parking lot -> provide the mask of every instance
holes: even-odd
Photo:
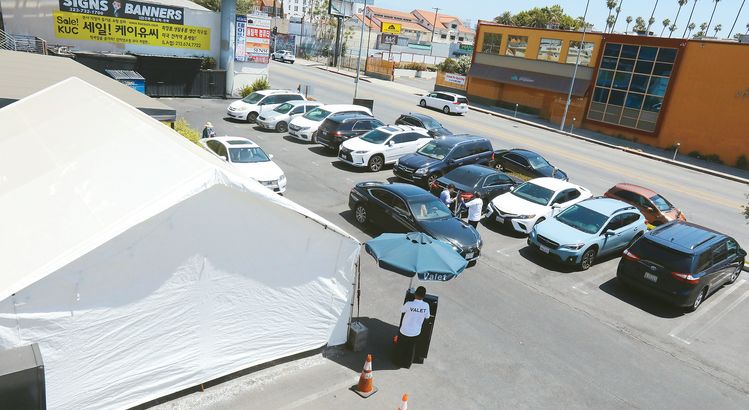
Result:
[[[390,370],[383,357],[377,364],[386,374],[379,379],[383,391],[391,387],[392,396],[369,399],[368,409],[389,405],[404,391],[410,391],[421,408],[459,406],[470,408],[509,407],[631,407],[654,408],[718,406],[722,408],[749,408],[749,359],[745,352],[749,336],[749,286],[745,272],[736,283],[711,296],[697,312],[689,314],[617,286],[614,279],[619,256],[598,261],[590,270],[582,272],[556,265],[527,247],[525,238],[485,223],[478,228],[484,242],[482,255],[477,264],[449,283],[426,284],[429,291],[442,299],[429,358],[425,364],[408,370]],[[570,175],[570,180],[599,195],[616,183],[626,181],[656,188],[684,211],[689,219],[734,236],[744,248],[749,246],[749,235],[737,208],[746,189],[743,185],[587,143],[472,111],[462,118],[416,107],[417,97],[394,87],[386,88],[374,83],[360,83],[360,97],[375,99],[375,117],[391,124],[400,113],[411,111],[429,114],[456,133],[466,132],[489,137],[495,148],[522,147],[537,150]],[[374,226],[358,226],[348,208],[348,193],[355,183],[371,180],[393,180],[392,166],[376,173],[348,167],[322,146],[303,143],[282,134],[261,131],[250,125],[224,119],[227,100],[175,99],[166,101],[196,128],[211,120],[219,134],[249,137],[273,156],[288,177],[287,197],[316,212],[364,241],[380,233]],[[408,279],[378,269],[367,255],[362,255],[363,268],[361,316],[368,318],[371,350],[386,355],[389,338],[397,331],[398,309]],[[301,83],[312,84],[314,97],[326,103],[349,103],[353,89],[350,79],[310,67],[271,64],[271,83],[274,88],[294,88]],[[356,403],[347,393],[333,391],[309,399],[309,408]],[[340,361],[354,372],[363,362],[361,353]],[[448,385],[444,390],[434,389],[435,385]]]

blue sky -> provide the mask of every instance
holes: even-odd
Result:
[[[537,6],[561,5],[567,13],[576,17],[584,14],[586,0],[558,0],[554,1],[532,0],[374,0],[374,6],[406,11],[417,9],[431,10],[432,6],[441,8],[445,13],[472,20],[474,24],[480,19],[490,20],[505,11],[517,12]],[[623,31],[626,24],[624,20],[629,15],[636,17],[641,16],[647,21],[652,11],[654,0],[623,0],[622,9],[616,30]],[[718,4],[712,26],[722,23],[723,29],[718,36],[726,37],[735,18],[742,0],[722,0]],[[655,15],[656,20],[654,32],[659,35],[662,26],[661,21],[666,18],[674,19],[678,5],[677,0],[659,0]],[[595,29],[600,29],[604,26],[608,11],[605,0],[590,0],[590,7],[588,13],[588,20],[595,25]],[[698,25],[708,21],[714,5],[713,0],[698,0],[692,20]],[[747,1],[736,24],[734,32],[746,33],[749,21],[749,1]],[[689,0],[682,10],[677,23],[678,28],[675,34],[682,34],[694,0]],[[714,34],[711,28],[710,35]]]

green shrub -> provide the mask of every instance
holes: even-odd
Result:
[[[200,132],[192,128],[188,122],[183,118],[178,118],[174,125],[174,129],[180,134],[192,142],[197,144],[200,138]]]
[[[717,154],[710,154],[704,156],[704,160],[708,162],[720,164],[723,164],[723,162]]]
[[[698,151],[692,151],[687,154],[687,155],[694,158],[701,159],[703,158],[702,154]]]
[[[745,170],[749,169],[749,161],[746,156],[742,154],[737,158],[735,166],[740,169]]]
[[[270,84],[267,78],[268,77],[262,77],[257,79],[251,84],[253,91],[257,91],[270,89]]]
[[[471,64],[471,56],[462,56],[457,59],[447,58],[441,63],[436,66],[438,70],[447,73],[455,73],[465,75],[469,71]]]
[[[239,93],[242,98],[243,98],[251,94],[254,90],[254,89],[252,85],[247,85],[243,87],[239,90]]]
[[[427,68],[426,64],[417,62],[409,62],[403,66],[403,68],[411,70],[421,71],[425,71],[428,69]]]
[[[216,67],[216,60],[212,57],[203,57],[201,63],[201,69],[208,70],[217,68]]]

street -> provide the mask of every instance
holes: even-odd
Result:
[[[424,364],[396,371],[387,358],[392,336],[397,333],[398,313],[408,279],[377,268],[369,255],[362,254],[362,286],[361,315],[369,330],[369,351],[354,353],[348,351],[274,379],[269,385],[255,386],[211,399],[211,389],[162,405],[166,408],[246,408],[249,402],[268,408],[395,408],[402,393],[408,392],[413,408],[737,408],[749,408],[749,358],[745,353],[749,335],[749,285],[746,272],[733,284],[713,295],[692,315],[619,287],[614,280],[619,257],[603,259],[585,273],[563,269],[539,257],[526,246],[526,239],[482,224],[483,253],[477,264],[449,283],[425,283],[429,293],[439,294],[440,304],[429,356]],[[418,107],[418,97],[397,84],[359,82],[359,98],[375,99],[374,116],[390,124],[403,112],[421,112],[432,116],[453,132],[488,136],[495,149],[520,147],[535,150],[569,175],[571,180],[599,195],[618,182],[630,182],[656,190],[681,209],[689,220],[733,236],[744,247],[749,246],[749,230],[739,208],[745,201],[747,186],[473,111],[464,116],[451,116]],[[393,179],[392,166],[375,174],[346,166],[320,146],[302,143],[277,133],[259,131],[253,125],[223,120],[229,100],[191,99],[164,99],[196,129],[211,120],[218,134],[247,137],[259,144],[286,173],[289,183],[286,196],[337,224],[363,242],[380,233],[375,228],[358,226],[348,208],[348,192],[356,182]],[[312,86],[311,96],[325,103],[351,103],[354,87],[352,79],[308,66],[270,63],[271,87],[296,89],[299,84]],[[381,391],[365,401],[346,389],[354,383],[367,353],[374,353],[375,384]]]

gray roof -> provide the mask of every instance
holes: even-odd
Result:
[[[172,121],[176,119],[176,110],[109,77],[99,73],[67,57],[59,57],[13,51],[0,50],[0,70],[3,74],[0,78],[0,107],[3,107],[66,79],[72,77],[77,77],[113,96],[120,99],[152,117],[162,121]]]

